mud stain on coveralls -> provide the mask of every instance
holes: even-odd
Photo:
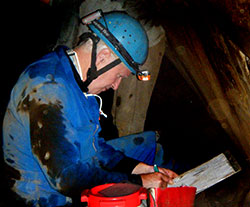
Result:
[[[59,186],[56,183],[57,178],[59,177],[62,170],[66,167],[72,164],[72,160],[76,160],[77,155],[77,147],[66,138],[66,128],[64,123],[64,119],[62,109],[63,107],[60,100],[55,100],[54,103],[42,103],[40,98],[30,98],[30,95],[27,95],[18,105],[17,110],[26,113],[28,113],[30,121],[30,131],[32,150],[37,157],[39,161],[46,171],[49,176],[50,182],[55,186]],[[36,93],[36,89],[31,92]],[[64,189],[60,189],[58,190],[64,191]]]
[[[144,142],[144,138],[142,137],[135,137],[133,140],[134,144],[136,145],[140,145]]]

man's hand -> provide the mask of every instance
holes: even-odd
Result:
[[[173,179],[179,176],[174,172],[168,169],[158,167],[159,171],[160,172],[154,172],[154,170],[153,166],[148,165],[144,163],[139,163],[134,169],[132,172],[132,174],[138,174],[141,176],[143,187],[148,188],[157,187],[162,188],[166,188],[168,184],[173,184]]]
[[[175,178],[178,177],[178,174],[177,174],[171,170],[159,167],[158,168],[160,173],[164,174],[168,176],[170,177],[168,178],[172,179],[170,180],[169,184],[173,184],[172,180]]]
[[[142,180],[142,183],[143,187],[148,188],[165,188],[172,182],[173,182],[170,178],[170,177],[159,172],[154,172],[156,173],[142,174],[140,175]]]
[[[150,173],[154,172],[153,166],[148,165],[144,163],[141,162],[133,169],[132,174],[143,174]]]

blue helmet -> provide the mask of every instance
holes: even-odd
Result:
[[[139,22],[125,13],[116,11],[117,12],[104,13],[100,10],[98,10],[82,18],[82,23],[88,26],[93,33],[83,33],[79,38],[80,42],[84,41],[89,38],[92,40],[93,44],[91,59],[91,65],[87,73],[87,79],[83,82],[82,87],[84,91],[88,91],[88,86],[93,80],[99,76],[117,65],[122,61],[128,68],[133,74],[136,74],[138,79],[144,81],[150,80],[150,73],[147,71],[141,71],[138,67],[145,62],[148,54],[148,40],[147,35],[144,29]],[[96,62],[96,54],[97,44],[99,39],[103,40],[113,51],[119,58],[115,60],[102,68],[97,70],[95,62]]]
[[[93,33],[94,33],[107,44],[126,66],[130,69],[133,74],[137,74],[139,70],[139,66],[143,64],[146,60],[148,53],[148,40],[147,35],[144,29],[140,23],[135,19],[123,12],[113,11],[115,12],[105,13],[103,14],[99,9],[96,12],[89,15],[89,19],[85,20],[90,22],[85,22],[89,27]],[[91,22],[91,16],[95,19]]]

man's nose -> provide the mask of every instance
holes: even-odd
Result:
[[[120,76],[112,85],[112,89],[115,90],[117,90],[121,82],[122,78]]]

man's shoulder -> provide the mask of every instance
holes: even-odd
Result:
[[[49,73],[55,73],[55,71],[59,64],[59,60],[55,52],[52,52],[48,54],[36,61],[31,64],[25,69],[24,74],[29,76],[32,80],[33,79],[39,76],[42,77],[47,77],[45,76]]]
[[[61,80],[67,77],[66,71],[65,68],[65,64],[67,60],[67,57],[63,57],[64,54],[62,54],[63,52],[54,51],[45,55],[41,58],[34,62],[28,66],[26,68],[23,72],[20,77],[22,79],[29,79],[29,82],[39,82],[56,81],[54,80],[60,78]]]

